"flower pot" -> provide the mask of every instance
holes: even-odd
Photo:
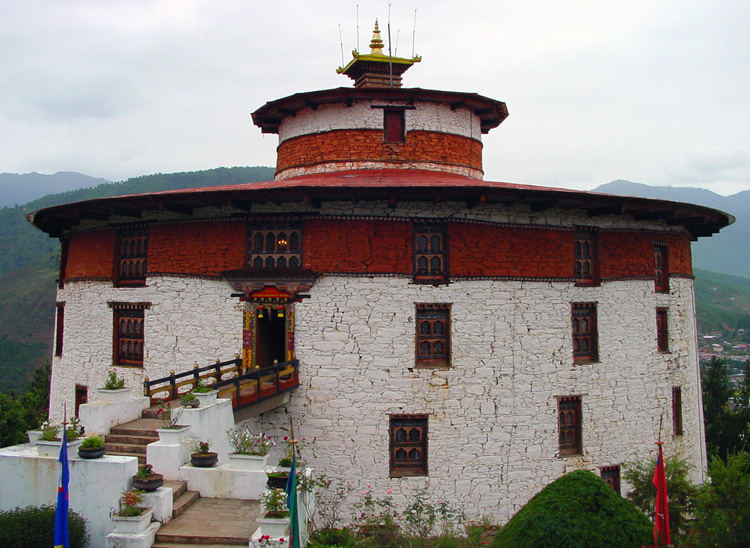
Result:
[[[260,456],[258,455],[251,455],[236,453],[230,453],[228,456],[230,468],[237,470],[264,470],[268,462],[269,455]]]
[[[62,442],[61,440],[51,441],[38,440],[36,444],[38,456],[58,458]],[[79,439],[68,442],[67,447],[68,455],[71,455],[83,441],[83,439]]]
[[[78,457],[86,459],[95,459],[100,458],[104,455],[106,451],[105,447],[95,448],[86,448],[78,447]]]
[[[266,483],[267,487],[274,489],[280,488],[281,489],[285,489],[288,481],[289,475],[287,472],[284,476],[278,477],[273,477],[269,476]]]
[[[140,516],[128,517],[113,515],[112,518],[115,524],[115,532],[122,534],[141,534],[149,525],[154,511],[150,508],[143,508],[143,512]]]
[[[268,535],[273,539],[277,539],[283,537],[288,538],[288,533],[290,522],[290,517],[282,518],[269,518],[264,515],[256,519],[256,521],[259,525],[263,535]]]
[[[26,432],[28,437],[30,445],[31,444],[36,444],[42,433],[42,431],[40,430],[30,430]]]
[[[132,396],[132,388],[125,388],[112,390],[108,389],[101,388],[98,389],[99,397],[101,401],[112,402],[121,402],[129,400]]]
[[[176,445],[180,444],[182,439],[185,437],[190,429],[190,426],[180,426],[176,428],[163,428],[157,429],[157,433],[159,434],[160,442]]]
[[[197,392],[192,392],[196,397],[200,403],[200,407],[206,407],[215,403],[216,403],[217,399],[218,391],[213,389],[212,391],[203,393]]]
[[[134,475],[132,478],[132,485],[133,489],[137,489],[149,492],[155,491],[164,484],[163,474],[153,473],[147,476],[140,476]]]
[[[218,453],[214,452],[208,452],[204,453],[191,453],[191,464],[196,467],[210,467],[215,465],[218,461]]]

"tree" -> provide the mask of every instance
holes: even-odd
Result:
[[[734,389],[729,385],[726,361],[713,357],[702,375],[703,400],[707,450],[710,461],[718,457],[726,461],[728,455],[745,449],[750,437],[750,409],[748,400],[750,396],[750,380],[748,376],[750,366],[746,365],[745,381],[738,389]]]
[[[566,475],[551,483],[529,501],[502,529],[493,541],[492,548],[570,548],[600,548],[604,546],[615,546],[619,548],[639,548],[652,540],[652,526],[647,518],[630,502],[619,495],[600,478],[589,471],[579,470]]]
[[[10,395],[0,394],[0,447],[19,444],[27,441],[26,431],[37,427],[48,417],[49,399],[49,387],[51,371],[51,364],[47,362],[33,370],[28,392],[19,397],[12,393]]]
[[[689,481],[689,464],[674,457],[665,459],[665,472],[666,470],[670,528],[673,540],[678,541],[686,536],[687,528],[686,518],[692,511],[693,500],[698,488]],[[655,506],[656,488],[653,483],[653,479],[656,462],[655,458],[649,461],[627,465],[622,476],[634,488],[625,495],[639,510],[653,519]]]
[[[697,548],[740,548],[750,546],[750,454],[743,452],[729,456],[726,463],[720,459],[716,459],[710,464],[708,473],[710,480],[702,487],[695,500],[694,521],[686,545]]]

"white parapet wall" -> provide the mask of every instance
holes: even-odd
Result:
[[[108,434],[113,426],[135,420],[141,417],[142,411],[150,406],[148,398],[131,391],[131,397],[120,402],[101,400],[83,404],[79,408],[79,417],[87,435],[97,434],[102,435]]]
[[[69,493],[70,509],[86,517],[91,548],[103,548],[106,535],[115,529],[109,513],[117,508],[122,491],[129,488],[131,479],[138,469],[137,457],[107,456],[97,459],[80,459],[74,454],[69,456]],[[56,504],[60,469],[57,457],[39,457],[35,445],[23,444],[0,449],[0,477],[2,481],[0,492],[0,510],[8,510],[19,507]]]
[[[180,477],[187,482],[190,490],[200,492],[201,497],[222,498],[234,498],[258,500],[266,487],[267,477],[265,470],[238,470],[230,468],[229,465],[219,465],[212,467],[201,468],[186,464],[180,468]]]

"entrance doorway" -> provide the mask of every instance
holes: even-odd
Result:
[[[75,417],[78,418],[79,416],[79,409],[80,405],[88,403],[88,387],[84,385],[76,384],[75,387]]]
[[[259,308],[256,317],[256,350],[254,354],[255,362],[253,365],[263,368],[273,365],[275,360],[279,363],[286,361],[286,315],[283,307],[275,308],[267,307],[265,308]]]

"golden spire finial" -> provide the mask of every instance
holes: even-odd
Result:
[[[371,50],[371,54],[376,54],[383,55],[383,42],[381,37],[377,19],[376,19],[374,28],[373,35],[370,45]]]

